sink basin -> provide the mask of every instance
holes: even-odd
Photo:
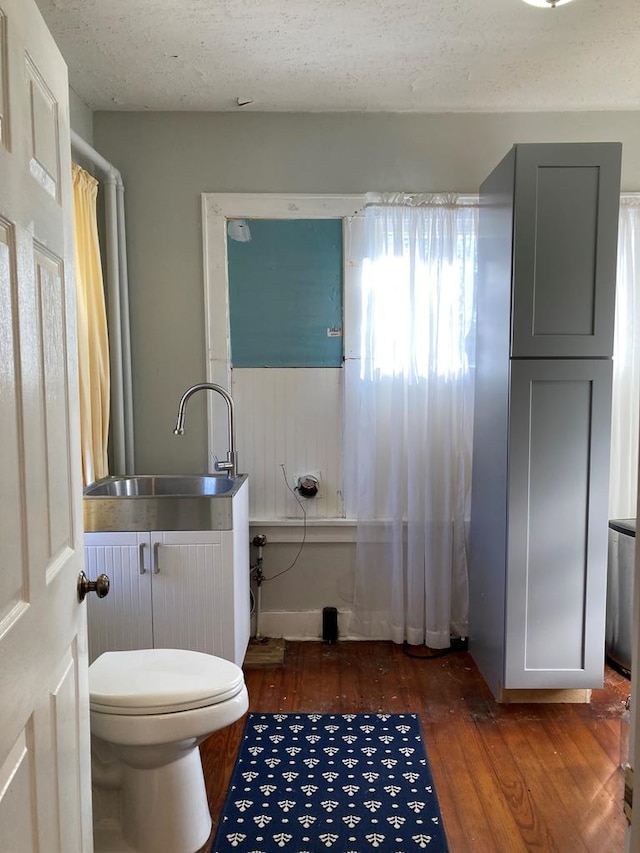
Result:
[[[228,493],[234,488],[235,480],[227,476],[203,475],[143,475],[126,477],[111,477],[89,485],[84,491],[84,496],[117,497],[164,496],[210,496]]]
[[[225,474],[211,475],[138,475],[109,477],[91,484],[85,488],[83,495],[84,529],[89,532],[183,530],[233,530],[233,499],[248,478],[246,474],[230,477]]]

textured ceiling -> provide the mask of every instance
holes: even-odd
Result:
[[[410,111],[640,110],[640,0],[578,0],[556,9],[538,9],[518,0],[36,0],[68,64],[71,88],[94,110]],[[252,102],[238,108],[237,100]]]

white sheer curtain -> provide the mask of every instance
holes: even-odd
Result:
[[[640,194],[621,196],[618,249],[616,297],[616,310],[613,363],[612,426],[610,492],[609,518],[636,518],[636,512],[639,428],[640,369]]]
[[[450,195],[410,196],[395,194],[372,198],[365,211],[361,298],[350,324],[359,326],[359,354],[347,359],[345,444],[347,457],[347,503],[357,514],[358,526],[353,614],[350,633],[445,649],[452,635],[466,636],[468,605],[466,536],[470,498],[473,403],[474,317],[474,277],[476,261],[477,200]]]

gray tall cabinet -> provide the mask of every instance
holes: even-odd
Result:
[[[619,143],[570,144],[516,144],[481,186],[475,404],[470,545],[470,651],[495,697],[503,700],[510,690],[592,688],[603,684],[612,357],[621,152]]]

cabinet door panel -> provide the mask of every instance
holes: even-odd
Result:
[[[87,597],[87,610],[90,663],[105,651],[153,648],[151,605],[151,577],[149,569],[150,538],[148,533],[85,533],[85,572],[92,581],[101,573],[107,574],[111,581],[109,595],[99,600],[94,594]]]
[[[153,576],[153,611],[154,643],[157,648],[178,648],[195,650],[234,660],[234,632],[233,609],[230,605],[233,600],[233,570],[230,566],[231,555],[227,553],[229,536],[217,531],[191,532],[152,533],[152,549],[156,563]]]
[[[611,362],[604,360],[522,360],[511,364],[511,427],[509,457],[507,615],[504,687],[509,688],[600,687],[603,670],[607,543],[607,517]]]
[[[513,303],[513,327],[512,356],[519,357],[608,357],[612,354],[621,150],[618,143],[516,145],[516,168],[514,196]]]

